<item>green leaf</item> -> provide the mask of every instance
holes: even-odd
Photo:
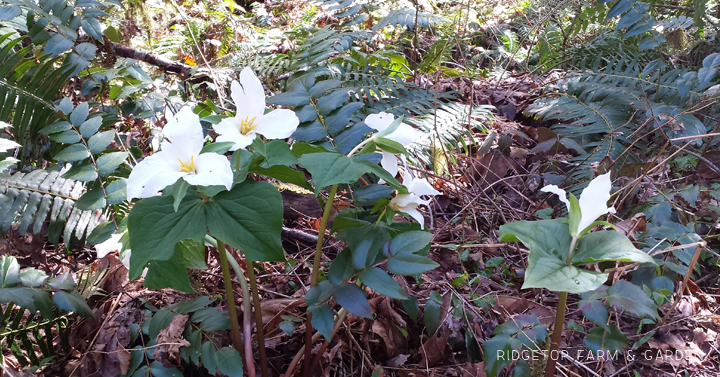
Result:
[[[76,163],[62,175],[63,178],[77,180],[77,181],[88,182],[97,179],[98,175],[96,171],[95,167],[90,160]]]
[[[307,182],[304,172],[296,170],[284,165],[278,165],[268,168],[264,168],[258,165],[255,165],[249,168],[248,172],[262,175],[274,178],[287,183],[291,183],[309,190],[312,190],[312,186]]]
[[[500,226],[499,231],[500,241],[505,242],[522,242],[526,247],[530,248],[530,241],[533,240],[535,244],[549,250],[556,250],[560,253],[562,257],[566,258],[570,246],[571,238],[568,228],[563,219],[557,219],[553,220],[520,221],[507,224]]]
[[[82,316],[89,317],[94,317],[92,311],[80,294],[75,291],[57,291],[53,296],[53,301],[57,306],[58,308],[74,312]]]
[[[372,184],[373,185],[364,186],[358,189],[354,190],[353,194],[354,202],[355,206],[373,206],[378,200],[389,197],[394,191],[394,189],[386,185]]]
[[[11,287],[16,285],[21,284],[20,274],[19,273],[20,266],[15,257],[6,255],[0,258],[0,287],[4,288]]]
[[[584,343],[589,350],[597,354],[601,352],[605,354],[612,353],[623,350],[628,345],[630,340],[625,333],[620,330],[617,325],[611,323],[606,329],[599,327],[591,328],[583,340]]]
[[[400,254],[389,259],[387,263],[387,268],[389,272],[400,275],[417,275],[433,269],[439,266],[438,264],[426,257],[413,254]]]
[[[311,322],[312,326],[320,332],[324,336],[326,340],[330,341],[334,322],[332,309],[326,305],[315,305],[308,307],[308,311],[312,313],[312,317]]]
[[[231,325],[229,317],[226,312],[221,312],[216,309],[218,308],[210,307],[196,311],[191,318],[191,322],[200,322],[199,328],[203,331],[208,332],[222,330],[227,330],[231,328]]]
[[[353,267],[352,258],[352,251],[348,248],[344,248],[331,263],[328,273],[328,280],[335,285],[339,285],[352,277],[356,272]]]
[[[318,100],[316,105],[319,113],[322,115],[326,115],[335,109],[341,106],[350,99],[348,94],[353,88],[343,88],[334,91],[322,97]]]
[[[327,280],[323,280],[314,286],[306,293],[305,300],[308,306],[316,305],[324,302],[332,295],[334,286],[331,282]]]
[[[69,122],[60,120],[62,121],[57,121],[41,129],[39,132],[46,135],[49,135],[60,132],[73,129]]]
[[[107,221],[95,227],[87,238],[87,244],[94,245],[99,244],[107,240],[115,233],[116,229],[115,224],[111,221]]]
[[[333,290],[333,297],[339,304],[349,312],[357,316],[372,319],[372,314],[369,303],[363,291],[356,285],[352,283],[348,283],[335,287]]]
[[[100,187],[96,187],[86,192],[80,197],[76,203],[76,208],[83,210],[92,210],[104,208],[106,204],[104,193]]]
[[[363,226],[347,233],[346,239],[348,246],[352,251],[352,261],[355,269],[360,270],[372,265],[378,253],[383,246],[390,238],[387,230],[383,227],[372,224]]]
[[[189,239],[180,241],[176,245],[175,254],[181,254],[183,258],[185,267],[191,269],[199,269],[204,270],[208,268],[205,262],[205,246],[203,241]]]
[[[211,375],[215,375],[216,369],[217,369],[215,355],[216,351],[216,347],[212,341],[207,341],[201,345],[201,358],[203,366],[209,371]]]
[[[284,261],[284,254],[281,243],[281,235],[283,216],[283,207],[281,195],[274,186],[265,182],[252,183],[247,181],[236,186],[230,191],[223,192],[210,199],[207,208],[207,227],[214,236],[237,249],[244,250],[247,260],[256,261]]]
[[[105,176],[110,174],[114,172],[116,168],[124,162],[127,157],[128,153],[126,152],[112,152],[110,153],[104,154],[99,157],[96,162],[98,170],[98,174],[101,176]]]
[[[176,212],[180,204],[184,198],[190,185],[183,179],[179,179],[172,187],[173,204],[173,208]]]
[[[317,195],[322,188],[333,185],[337,183],[350,183],[355,181],[361,176],[369,171],[367,167],[359,163],[357,157],[351,158],[335,153],[314,153],[300,156],[299,161],[300,165],[309,171],[315,184],[315,194]]]
[[[417,321],[419,313],[419,306],[417,298],[414,296],[409,296],[408,299],[401,301],[404,309],[408,315],[413,321]]]
[[[178,251],[173,254],[171,259],[167,260],[152,260],[149,265],[147,273],[143,285],[148,288],[153,289],[173,288],[173,289],[188,293],[196,293],[190,284],[190,280],[183,258],[182,251]],[[131,268],[132,266],[132,259],[135,255],[135,250],[133,249],[133,253],[131,256]]]
[[[91,156],[89,152],[83,144],[74,144],[65,148],[61,151],[55,156],[55,160],[58,161],[71,162],[83,160]]]
[[[102,124],[102,117],[98,116],[93,116],[95,117],[90,118],[81,124],[79,128],[79,131],[83,138],[88,138],[94,135]]]
[[[228,347],[223,347],[215,352],[216,367],[221,373],[229,377],[243,377],[243,364],[241,356],[234,348]]]
[[[572,260],[573,264],[578,265],[606,261],[616,261],[646,263],[655,263],[654,259],[646,253],[635,248],[631,241],[625,236],[613,230],[609,231],[600,231],[591,233],[584,236],[579,239],[577,249],[573,255]]]
[[[364,284],[379,293],[392,298],[403,300],[409,298],[397,282],[384,271],[377,267],[372,267],[360,273],[359,277]]]
[[[606,290],[608,297],[607,304],[612,306],[618,309],[627,311],[641,318],[645,317],[652,318],[659,318],[657,311],[657,306],[651,298],[639,287],[627,281],[619,280]]]
[[[139,277],[145,266],[150,260],[166,260],[172,257],[176,243],[184,239],[203,239],[207,231],[206,213],[201,200],[195,196],[186,196],[176,212],[173,207],[173,198],[169,196],[161,196],[140,200],[133,207],[128,216],[128,227],[130,234],[130,247],[132,251],[132,256],[130,262],[130,278],[135,279]]]
[[[91,153],[96,154],[104,151],[107,147],[113,141],[115,134],[114,130],[107,131],[101,132],[92,136],[88,141],[88,147]]]
[[[266,168],[277,165],[290,166],[298,163],[298,159],[291,151],[287,142],[280,140],[274,140],[264,145],[266,146],[263,155],[267,160],[262,165]]]
[[[119,179],[109,183],[105,188],[106,194],[106,199],[107,205],[113,205],[118,204],[126,200],[127,196],[127,181],[123,179]]]
[[[583,300],[578,303],[579,308],[587,319],[591,321],[597,325],[604,328],[607,324],[608,315],[608,311],[600,300],[590,299],[592,300]]]
[[[59,143],[68,144],[75,144],[81,140],[80,135],[76,131],[72,130],[69,130],[49,135],[50,139]]]
[[[407,151],[403,145],[395,141],[388,139],[380,137],[381,138],[374,138],[374,142],[378,147],[384,151],[389,152],[395,154],[407,154]]]
[[[43,285],[48,278],[47,274],[40,270],[33,268],[28,268],[19,274],[19,276],[23,286],[28,287],[39,287]]]
[[[177,302],[168,306],[168,309],[171,309],[176,312],[184,315],[198,310],[213,304],[214,301],[207,296],[201,296],[185,301]]]
[[[433,336],[437,330],[439,323],[441,315],[441,309],[440,304],[433,300],[428,300],[425,306],[424,311],[424,323],[427,329],[428,335]]]
[[[203,147],[200,153],[211,153],[224,154],[230,150],[234,144],[234,142],[213,142],[215,143],[208,144]]]
[[[96,18],[82,18],[81,25],[84,31],[89,35],[95,39],[101,42],[103,41],[102,34],[102,28],[99,22]]]
[[[58,290],[71,291],[75,289],[75,284],[71,275],[67,272],[48,280],[48,285],[53,289]]]
[[[392,239],[389,246],[389,251],[391,255],[412,254],[425,248],[431,241],[433,237],[432,233],[424,231],[412,231],[401,233]]]
[[[528,260],[528,267],[526,271],[524,284],[521,289],[534,288],[545,288],[553,291],[573,293],[582,293],[596,289],[604,284],[608,277],[608,274],[585,270],[572,265],[566,265],[565,258],[562,253],[555,250],[547,250],[539,245],[535,246],[531,240],[530,253]]]
[[[177,377],[182,376],[182,372],[175,368],[170,368],[166,367],[160,362],[156,360],[150,364],[150,371],[153,377]],[[89,19],[96,21],[95,19]]]

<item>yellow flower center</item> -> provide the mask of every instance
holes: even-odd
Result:
[[[195,156],[191,156],[190,160],[188,162],[184,162],[178,158],[178,160],[180,163],[180,171],[182,171],[190,173],[195,172],[194,157]]]
[[[241,120],[239,127],[240,131],[242,135],[246,135],[252,131],[252,130],[258,126],[254,122],[257,117],[253,117],[253,118],[246,117],[245,119]]]

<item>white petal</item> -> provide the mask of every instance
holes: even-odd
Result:
[[[594,178],[583,191],[579,199],[579,203],[582,216],[578,227],[578,231],[582,231],[595,221],[599,217],[609,212],[610,209],[607,207],[607,203],[611,196],[610,191],[612,187],[610,172]]]
[[[123,234],[119,233],[113,235],[107,240],[102,243],[95,245],[94,247],[96,251],[97,257],[99,259],[104,257],[111,252],[115,251],[119,252],[122,248],[122,244],[118,242]]]
[[[384,112],[381,112],[377,114],[371,114],[367,116],[364,122],[366,124],[370,127],[378,131],[383,131],[393,122],[395,118],[393,114],[389,114]]]
[[[410,183],[406,185],[408,191],[414,194],[419,196],[426,195],[440,195],[441,193],[433,188],[426,179],[417,178],[419,179],[412,179]]]
[[[407,160],[405,155],[400,155],[400,158],[402,162],[404,169],[403,181],[403,185],[407,188],[414,178],[410,172],[410,171],[407,165]]]
[[[174,116],[168,117],[168,122],[163,129],[163,135],[174,144],[180,148],[187,149],[189,153],[198,154],[202,148],[204,137],[198,114],[194,114],[190,107],[184,107]]]
[[[421,136],[423,136],[421,132],[416,130],[411,126],[404,123],[401,123],[397,129],[392,133],[386,137],[386,138],[399,143],[406,147],[411,144]]]
[[[395,177],[398,172],[398,161],[395,155],[389,152],[383,151],[382,154],[382,159],[380,163],[383,168],[390,173],[391,176]]]
[[[128,200],[135,198],[145,198],[155,196],[157,192],[174,183],[181,177],[187,174],[178,170],[172,166],[168,164],[168,160],[163,155],[164,152],[159,152],[151,156],[147,157],[137,165],[133,169],[127,181],[127,196]]]
[[[203,153],[194,159],[196,174],[188,174],[183,177],[186,181],[192,185],[199,185],[206,186],[221,185],[230,190],[233,182],[233,174],[230,163],[227,157],[214,153]]]
[[[420,203],[424,204],[422,199],[411,193],[409,194],[405,194],[397,195],[391,200],[389,204],[391,208],[396,211],[401,211],[407,208],[412,206],[416,207]]]
[[[299,124],[299,119],[292,110],[286,109],[276,109],[269,113],[257,118],[255,121],[258,125],[253,131],[264,136],[266,139],[284,139],[290,137],[296,130]]]
[[[249,67],[245,67],[241,72],[239,85],[235,80],[231,85],[231,95],[235,104],[238,109],[242,109],[244,114],[255,116],[261,116],[264,112],[266,106],[264,89],[261,82]]]
[[[556,185],[547,185],[540,190],[543,192],[550,192],[556,194],[563,203],[565,203],[566,206],[569,212],[570,209],[570,203],[567,197],[567,194],[565,190],[561,189]]]
[[[424,217],[416,208],[410,207],[400,211],[407,214],[413,218],[421,225],[421,229],[424,229]]]
[[[235,143],[231,149],[233,151],[239,149],[244,148],[252,143],[255,139],[257,135],[255,132],[251,132],[246,135],[244,135],[239,132],[236,134],[231,134],[221,135],[215,140],[218,142],[231,142]]]
[[[225,118],[219,123],[213,126],[214,130],[219,136],[216,141],[220,142],[225,141],[231,141],[237,143],[229,150],[234,151],[240,148],[242,148],[249,144],[242,145],[238,145],[238,142],[236,140],[244,142],[246,138],[240,133],[239,127],[235,118]],[[255,136],[253,135],[249,142],[251,143]]]

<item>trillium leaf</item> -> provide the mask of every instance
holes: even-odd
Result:
[[[608,274],[585,270],[565,263],[565,256],[556,250],[549,250],[539,245],[536,246],[532,240],[529,249],[531,250],[528,260],[528,266],[526,273],[523,289],[530,288],[545,288],[553,291],[573,293],[582,293],[596,289],[604,284],[608,277]]]
[[[248,172],[262,175],[274,178],[287,183],[291,183],[312,191],[312,187],[307,181],[304,173],[298,170],[296,170],[287,166],[277,165],[267,168],[256,165],[249,168]]]
[[[143,199],[135,204],[128,215],[128,229],[131,235],[130,240],[130,248],[132,252],[130,263],[130,278],[135,279],[140,276],[146,264],[152,260],[166,260],[172,257],[176,243],[184,239],[203,239],[207,231],[205,210],[202,201],[196,196],[186,196],[176,211],[173,209],[173,196],[162,196]]]
[[[615,231],[599,231],[585,235],[579,239],[577,248],[572,258],[572,262],[576,265],[607,261],[616,261],[646,263],[655,263],[653,258],[646,253],[635,248],[632,243],[627,237]]]
[[[337,183],[349,183],[353,182],[368,171],[367,167],[358,163],[357,159],[352,158],[336,153],[314,153],[300,156],[299,163],[311,173],[315,186],[316,196],[322,188],[333,185]]]
[[[229,245],[244,252],[248,260],[255,261],[284,261],[284,254],[281,243],[281,235],[283,215],[283,207],[281,195],[274,186],[265,182],[253,183],[246,181],[228,191],[222,192],[212,198],[207,205],[207,226],[212,234]]]
[[[171,258],[167,260],[155,260],[151,261],[143,285],[148,288],[153,289],[171,288],[188,293],[195,293],[194,289],[192,288],[182,252],[180,249],[176,249]],[[132,251],[131,262],[135,254],[135,250]]]
[[[510,223],[500,226],[500,241],[505,242],[521,242],[529,249],[531,240],[537,246],[547,250],[557,250],[563,258],[566,258],[570,246],[571,240],[568,225],[564,223],[564,219],[557,219],[553,220],[523,221]]]

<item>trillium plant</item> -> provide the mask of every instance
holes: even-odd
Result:
[[[298,104],[284,102],[295,109],[268,108],[262,84],[249,67],[229,86],[236,113],[204,118],[215,123],[204,127],[201,119],[189,105],[174,114],[168,113],[159,150],[139,161],[130,174],[127,184],[127,198],[135,201],[128,216],[119,225],[117,234],[97,247],[98,255],[125,248],[122,253],[129,261],[130,278],[144,277],[144,286],[155,289],[168,287],[187,292],[194,292],[187,269],[207,269],[207,245],[222,269],[233,340],[238,360],[242,357],[246,371],[252,377],[256,373],[250,321],[254,305],[261,374],[268,377],[260,302],[255,275],[256,262],[287,260],[281,240],[283,217],[282,198],[274,183],[278,182],[313,191],[324,205],[310,282],[305,298],[308,305],[307,342],[288,369],[289,376],[303,355],[305,368],[313,368],[312,343],[323,337],[329,340],[348,313],[372,319],[372,313],[363,286],[389,297],[404,300],[410,299],[391,275],[418,275],[438,266],[426,256],[432,235],[426,231],[421,208],[430,204],[429,198],[440,193],[425,179],[413,177],[405,162],[406,149],[421,133],[389,113],[371,114],[357,128],[372,131],[357,136],[352,147],[337,147],[331,137],[311,142],[303,141],[307,124],[300,121],[299,115],[306,119],[307,108],[322,109],[327,120],[353,127],[350,113],[341,111],[348,92],[336,91],[330,80],[315,84],[316,73],[299,73],[288,80],[287,87],[310,86],[308,97],[285,93],[266,99],[276,103],[285,98],[292,98]],[[322,278],[320,273],[322,251],[332,204],[339,190],[352,191],[355,202],[336,217],[329,233],[348,245],[333,260]],[[231,277],[231,269],[240,283],[245,309],[242,326],[238,321]],[[317,98],[326,91],[341,99],[328,104]],[[395,178],[399,170],[397,156],[401,156],[404,167],[402,183]],[[397,221],[398,211],[416,222]],[[247,267],[243,271],[238,260],[243,258]],[[337,311],[331,302],[342,307]]]
[[[566,206],[569,214],[568,218],[548,220],[514,222],[500,227],[500,240],[508,242],[521,242],[530,250],[523,288],[543,288],[558,292],[558,304],[550,346],[549,355],[557,355],[562,335],[568,293],[579,294],[599,289],[608,279],[609,273],[588,270],[582,266],[594,263],[612,261],[655,264],[653,258],[643,251],[636,249],[628,238],[614,230],[604,230],[589,232],[597,225],[612,225],[597,218],[603,215],[615,212],[614,208],[607,206],[612,187],[610,172],[594,178],[583,191],[579,199],[554,185],[544,187],[541,191],[556,194]],[[557,357],[550,356],[546,362],[545,377],[554,377]]]

